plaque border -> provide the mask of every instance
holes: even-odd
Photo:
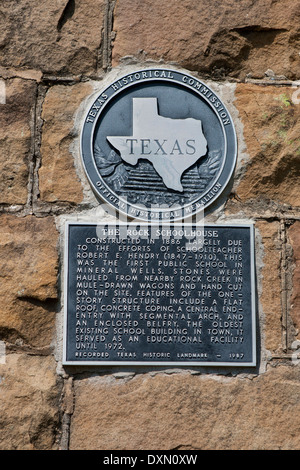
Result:
[[[64,313],[63,330],[63,351],[62,366],[83,366],[87,367],[100,366],[154,366],[158,367],[162,366],[175,367],[229,367],[227,368],[238,367],[243,368],[257,366],[256,331],[256,284],[255,261],[255,230],[254,223],[236,224],[206,223],[203,227],[249,228],[250,238],[250,250],[251,304],[251,313],[252,327],[251,331],[252,337],[252,361],[248,362],[233,362],[177,361],[92,361],[88,360],[70,361],[67,360],[67,342],[68,310],[68,294],[67,290],[69,274],[68,269],[69,229],[70,226],[75,225],[79,226],[86,225],[92,226],[103,225],[109,225],[113,226],[128,225],[128,223],[119,221],[104,221],[99,223],[90,221],[77,221],[65,220],[64,241],[64,267],[63,306]],[[184,227],[197,226],[196,224],[186,223],[180,224],[173,223],[172,227],[176,228],[177,225]],[[149,223],[137,221],[136,225],[149,226]],[[163,225],[155,223],[154,226]]]
[[[184,217],[194,215],[203,209],[208,210],[221,196],[227,188],[236,167],[238,151],[238,140],[233,118],[226,104],[212,88],[200,79],[183,70],[179,70],[166,67],[152,67],[140,69],[139,68],[115,78],[108,84],[102,87],[97,93],[93,94],[94,98],[86,111],[80,133],[80,156],[86,177],[96,197],[112,207],[116,212],[141,221],[156,221],[161,223],[165,220],[174,222],[182,220]],[[97,122],[106,106],[119,94],[137,84],[146,83],[158,80],[169,83],[175,83],[195,93],[198,97],[203,99],[215,114],[220,122],[222,128],[225,145],[224,151],[225,157],[222,168],[213,184],[200,196],[191,202],[174,209],[172,207],[161,209],[139,207],[139,205],[125,201],[112,190],[105,182],[99,173],[93,157],[93,140]],[[221,104],[229,120],[232,133],[232,142],[234,149],[232,156],[228,151],[228,132],[217,110],[209,99],[212,94]],[[154,75],[156,71],[176,74],[199,83],[199,89],[185,81],[177,79]],[[136,79],[120,87],[118,84],[124,79],[150,71],[154,73],[151,77]],[[101,97],[107,94],[103,104],[95,111],[94,106]],[[210,92],[209,97],[199,91],[202,86]],[[111,91],[114,85],[118,85],[118,89]],[[151,214],[157,214],[156,220]],[[145,215],[136,214],[144,211]],[[92,111],[93,117],[88,120]],[[215,193],[207,199],[211,192]],[[190,208],[185,214],[185,208]],[[226,163],[230,168],[225,169]],[[221,185],[215,190],[217,184]],[[164,217],[165,213],[169,217]]]

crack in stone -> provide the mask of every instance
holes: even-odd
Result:
[[[63,27],[67,22],[74,14],[76,6],[75,1],[76,0],[68,0],[68,1],[61,15],[57,24],[57,31],[60,33]]]

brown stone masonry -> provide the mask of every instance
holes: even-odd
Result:
[[[0,450],[108,449],[114,450],[273,449],[300,449],[300,367],[297,355],[300,326],[300,177],[300,55],[300,2],[292,0],[214,0],[92,0],[11,0],[0,4],[0,301],[0,345],[5,348],[5,356],[0,356]],[[90,97],[113,78],[147,66],[183,69],[209,84],[222,98],[233,117],[238,137],[238,161],[233,180],[215,212],[208,216],[208,222],[255,223],[256,237],[255,253],[256,259],[257,309],[259,364],[255,369],[233,372],[219,368],[79,368],[62,367],[63,291],[63,225],[67,217],[106,217],[90,188],[80,161],[79,140],[85,109]]]

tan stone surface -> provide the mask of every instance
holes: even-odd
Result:
[[[260,329],[263,333],[263,346],[268,350],[272,352],[279,351],[282,347],[282,317],[283,313],[281,299],[281,280],[280,275],[281,259],[280,226],[278,222],[257,221],[254,228],[259,232],[263,246],[263,267],[260,275],[262,279],[258,278],[258,289],[262,289],[258,299],[262,308],[264,318],[260,320]]]
[[[278,204],[286,204],[299,207],[300,203],[300,167],[299,163],[300,157],[300,106],[293,103],[292,96],[296,88],[270,86],[264,87],[248,84],[239,84],[236,89],[236,99],[235,104],[239,112],[244,128],[244,136],[249,156],[249,162],[247,162],[244,175],[236,186],[235,191],[238,201],[236,208],[240,208],[244,202],[252,201],[259,204],[261,200],[271,200]],[[234,210],[234,204],[229,204],[230,210]]]
[[[0,450],[51,450],[56,448],[55,440],[59,422],[58,409],[58,395],[59,391],[57,383],[55,360],[51,357],[30,356],[15,354],[6,354],[6,364],[0,364]]]
[[[28,69],[11,68],[0,65],[0,75],[3,79],[16,78],[22,78],[28,80],[34,80],[38,82],[42,80],[43,75],[41,71],[40,70]]]
[[[33,114],[35,102],[36,85],[33,81],[18,79],[10,79],[8,80],[1,80],[0,87],[0,155],[0,169],[1,173],[0,186],[0,203],[9,204],[25,204],[27,200],[28,168],[28,162],[31,156],[31,123],[33,120]]]
[[[293,264],[294,264],[292,280],[292,292],[290,302],[290,313],[294,324],[297,329],[299,335],[300,329],[300,222],[296,221],[291,227],[288,232],[290,242],[292,246],[293,252]]]
[[[101,42],[101,35],[103,24],[104,0],[43,0],[35,3],[30,0],[11,0],[7,2],[2,2],[0,6],[0,62],[3,66],[41,69],[43,72],[67,74],[71,73],[76,74],[89,73],[95,70],[97,58]]]
[[[113,51],[113,65],[117,65],[122,57],[131,56],[156,60],[173,61],[189,69],[211,74],[217,77],[227,75],[243,77],[249,73],[256,77],[262,77],[267,70],[272,69],[276,75],[284,75],[290,78],[300,77],[300,63],[298,54],[299,44],[299,1],[287,0],[283,2],[270,0],[244,0],[237,2],[230,0],[219,0],[212,2],[208,0],[197,2],[190,0],[154,0],[141,2],[137,0],[117,0],[114,16],[114,30],[116,34]]]
[[[241,450],[268,449],[300,449],[299,419],[300,401],[299,367],[279,366],[258,377],[250,378],[228,378],[204,375],[175,374],[169,375],[160,374],[153,377],[146,375],[140,375],[128,382],[94,378],[75,381],[75,410],[72,418],[70,448],[79,450],[90,449],[123,450],[211,449],[216,450],[236,449]]]
[[[66,86],[60,85],[52,87],[47,94],[44,103],[42,117],[44,122],[41,149],[42,161],[39,176],[40,192],[42,201],[53,202],[59,201],[77,203],[81,202],[83,197],[82,188],[74,166],[74,158],[70,151],[70,146],[75,136],[73,128],[75,112],[85,97],[89,95],[92,91],[92,86],[86,83],[81,83],[71,86]]]
[[[58,261],[57,246],[58,234],[52,217],[38,218],[31,216],[20,218],[10,215],[1,215],[0,220],[0,267],[1,279],[0,288],[1,306],[0,329],[0,339],[4,339],[13,344],[23,344],[42,348],[49,347],[53,337],[55,322],[55,303],[57,299],[57,277]]]

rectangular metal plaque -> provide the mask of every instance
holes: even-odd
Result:
[[[211,225],[203,227],[176,224],[169,227],[141,224],[132,228],[126,225],[118,225],[68,222],[66,226],[65,267],[65,290],[64,365],[181,365],[214,366],[256,366],[256,354],[254,250],[254,225]]]

